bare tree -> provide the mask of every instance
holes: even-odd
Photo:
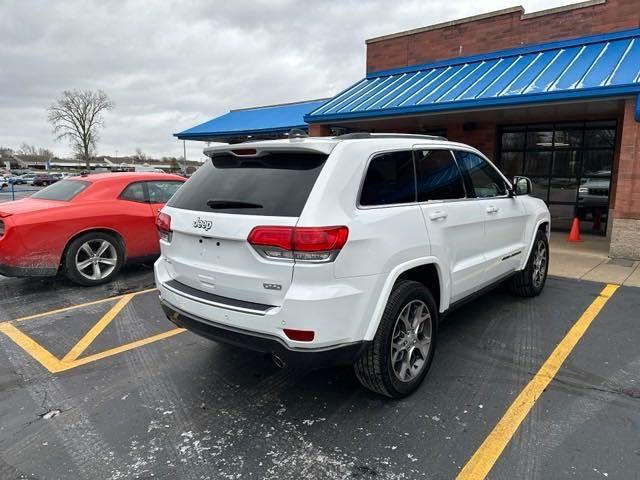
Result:
[[[83,160],[88,168],[90,159],[95,149],[98,138],[98,130],[105,125],[101,114],[113,108],[113,104],[104,91],[78,90],[65,90],[55,103],[48,107],[48,120],[52,125],[58,140],[67,139],[79,158]]]
[[[143,152],[140,148],[136,148],[135,154],[132,156],[133,162],[135,165],[137,163],[144,164],[147,160],[148,159],[147,155],[143,153]]]
[[[28,163],[36,163],[45,164],[53,158],[54,156],[53,152],[47,149],[30,145],[26,143],[22,143],[20,147],[15,153],[17,157],[22,161]]]

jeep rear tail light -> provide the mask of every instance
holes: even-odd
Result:
[[[304,262],[324,262],[333,261],[348,239],[348,228],[344,226],[316,227],[261,226],[256,226],[250,233],[247,240],[262,256],[272,259],[279,259],[294,260]]]
[[[171,222],[171,217],[167,214],[160,212],[156,219],[156,225],[159,235],[161,239],[167,242],[171,242],[172,237]]]

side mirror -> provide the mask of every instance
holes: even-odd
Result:
[[[513,188],[514,195],[529,195],[532,191],[532,183],[530,179],[526,177],[520,176],[516,176],[513,180],[512,188]]]

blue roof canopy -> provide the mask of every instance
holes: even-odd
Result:
[[[233,110],[227,113],[174,135],[180,139],[191,140],[212,140],[238,136],[285,133],[294,128],[306,129],[308,126],[303,119],[304,115],[323,104],[328,99],[320,99],[279,105]]]
[[[363,79],[328,101],[304,117],[308,123],[414,114],[443,111],[592,98],[617,96],[640,93],[640,28],[625,31],[544,44],[535,45],[485,54],[370,73]]]

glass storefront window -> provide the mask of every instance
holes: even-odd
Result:
[[[553,144],[553,131],[552,127],[546,128],[545,129],[546,125],[538,130],[527,131],[527,140],[526,145],[527,149],[552,148]]]
[[[503,132],[502,137],[502,144],[503,150],[520,150],[524,148],[525,144],[525,132],[523,131],[521,132]]]
[[[550,181],[550,187],[549,202],[575,203],[576,201],[578,190],[578,178],[566,178],[552,177]]]
[[[587,130],[585,133],[585,148],[600,148],[615,149],[615,129],[603,129],[601,130]]]
[[[537,175],[547,175],[549,174],[552,157],[552,151],[528,151],[526,153],[524,174],[528,176]]]
[[[530,177],[533,185],[532,195],[546,201],[551,211],[553,228],[562,229],[569,228],[572,218],[577,215],[584,230],[604,234],[608,217],[610,186],[616,139],[616,121],[594,121],[535,125],[520,125],[505,127],[499,136],[501,142],[499,164],[504,173],[509,177],[520,174]]]
[[[507,178],[511,178],[516,175],[522,175],[523,171],[523,164],[524,154],[521,152],[503,152],[501,156],[501,169]]]
[[[611,173],[613,158],[613,150],[592,150],[584,153],[583,176],[600,175],[605,172]]]
[[[547,202],[548,202],[549,177],[542,178],[538,178],[534,177],[535,178],[530,178],[532,182],[532,191],[531,195],[537,198],[539,198]]]
[[[557,177],[576,177],[579,173],[579,164],[580,152],[576,150],[571,150],[569,151],[555,151],[553,155],[553,159],[552,176]]]
[[[583,132],[580,130],[571,130],[556,130],[554,137],[554,148],[580,148],[582,144],[582,140]]]

